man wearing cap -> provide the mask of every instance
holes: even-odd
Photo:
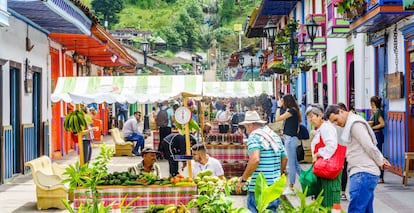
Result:
[[[161,173],[160,166],[156,163],[156,155],[158,152],[151,148],[148,148],[148,147],[142,150],[143,159],[141,162],[134,166],[128,168],[128,172],[132,174],[139,175],[143,173],[151,173],[155,175],[160,179],[161,179]]]
[[[254,213],[258,212],[256,208],[256,204],[254,192],[257,177],[260,171],[266,176],[267,183],[269,186],[279,179],[282,171],[286,170],[287,156],[281,138],[266,125],[266,121],[261,120],[259,114],[255,111],[247,111],[245,115],[245,120],[239,124],[245,126],[247,134],[249,135],[247,144],[248,148],[249,160],[245,170],[239,180],[239,182],[236,187],[236,192],[241,194],[241,189],[249,177],[251,177],[248,187],[247,206],[250,211]],[[279,204],[279,199],[276,199],[269,204],[267,208],[275,212]]]

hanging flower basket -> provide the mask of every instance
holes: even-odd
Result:
[[[303,65],[305,66],[301,66],[300,68],[302,72],[306,72],[310,70],[311,68],[311,66],[309,65]]]
[[[269,71],[269,72],[278,74],[282,74],[286,72],[286,69],[285,68],[277,67],[273,67],[267,70]]]

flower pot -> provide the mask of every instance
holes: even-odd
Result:
[[[303,65],[305,66],[301,66],[300,68],[302,72],[306,72],[310,70],[311,68],[311,66],[309,65]]]
[[[281,68],[275,67],[277,68],[271,68],[270,67],[269,72],[280,74],[282,74],[286,72],[286,69],[282,68]]]
[[[357,8],[357,11],[359,15],[363,15],[366,11],[367,7],[367,3],[365,1],[361,6]]]

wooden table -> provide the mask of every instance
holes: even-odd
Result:
[[[123,186],[114,185],[110,186],[98,186],[98,192],[100,196],[100,201],[103,201],[105,206],[109,205],[114,202],[120,202],[126,195],[127,197],[125,203],[128,204],[132,200],[137,197],[139,197],[139,199],[132,203],[131,207],[136,207],[136,212],[142,212],[148,208],[152,204],[158,205],[159,204],[174,204],[178,205],[182,203],[185,205],[197,195],[197,185],[187,186],[179,186],[165,185],[135,186]],[[76,209],[79,207],[80,203],[85,202],[86,198],[85,192],[89,190],[85,188],[77,188],[74,193],[74,200],[73,205]]]

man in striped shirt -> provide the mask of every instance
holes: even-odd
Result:
[[[254,213],[257,212],[254,191],[257,176],[261,172],[263,173],[269,186],[273,184],[281,175],[281,171],[286,170],[287,156],[281,138],[266,125],[266,121],[262,120],[256,111],[247,111],[245,115],[245,120],[239,124],[244,125],[249,136],[247,144],[248,148],[249,160],[245,170],[235,190],[240,193],[242,187],[250,176],[251,178],[248,188],[247,206],[250,211]],[[267,208],[275,212],[279,204],[279,199],[276,199],[269,204]]]

